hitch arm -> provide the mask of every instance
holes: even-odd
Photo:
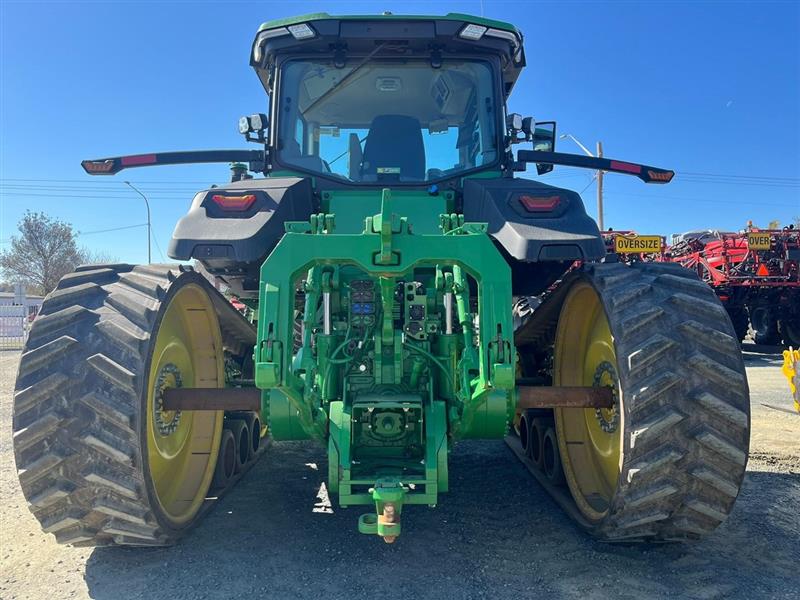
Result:
[[[264,150],[205,150],[201,151],[187,151],[141,154],[81,161],[81,165],[88,175],[113,175],[124,169],[136,167],[185,164],[243,162],[249,163],[250,171],[263,172],[265,166],[266,156]]]
[[[624,174],[633,175],[647,183],[665,184],[670,182],[674,176],[674,171],[624,161],[573,154],[530,150],[520,150],[517,154],[518,161],[528,163],[542,163],[578,167]]]

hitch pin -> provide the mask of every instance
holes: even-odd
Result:
[[[330,292],[325,290],[323,293],[323,333],[326,335],[330,335],[331,331],[331,315]]]
[[[453,296],[452,292],[448,292],[444,294],[445,322],[445,334],[453,334]]]

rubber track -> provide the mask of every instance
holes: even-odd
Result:
[[[144,480],[140,436],[146,367],[158,315],[171,289],[190,282],[204,286],[217,309],[226,350],[238,355],[255,344],[254,328],[200,275],[188,267],[176,265],[108,265],[84,267],[64,277],[45,301],[31,331],[21,359],[15,392],[13,423],[15,457],[22,489],[31,509],[45,531],[54,534],[58,542],[84,546],[119,545],[161,545],[173,543],[188,527],[176,530],[160,522]]]
[[[553,302],[559,306],[570,285],[581,279],[589,280],[598,293],[605,308],[615,342],[624,409],[623,462],[620,478],[606,518],[588,529],[601,539],[627,541],[662,541],[696,539],[714,530],[730,514],[743,480],[749,449],[750,411],[749,392],[740,347],[728,315],[712,290],[691,272],[677,265],[654,263],[636,263],[631,266],[620,264],[591,264],[569,275],[545,303],[538,323],[536,314],[518,330],[517,341],[523,353],[525,344],[540,343],[555,330]]]

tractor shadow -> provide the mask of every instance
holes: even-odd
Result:
[[[768,346],[745,343],[742,346],[742,356],[746,367],[773,367],[783,365],[783,360],[782,352],[784,348],[780,346]]]
[[[327,468],[323,449],[312,444],[276,443],[232,491],[219,502],[194,531],[175,547],[148,549],[95,548],[87,563],[85,577],[91,597],[102,600],[149,599],[260,597],[271,598],[359,598],[387,592],[390,597],[450,598],[591,597],[640,598],[681,597],[770,597],[791,593],[800,527],[800,475],[749,471],[735,510],[729,520],[703,542],[685,545],[609,545],[592,540],[569,521],[501,441],[460,443],[451,459],[451,489],[437,508],[406,507],[402,535],[393,546],[357,532],[357,518],[367,507],[331,508],[323,485]]]

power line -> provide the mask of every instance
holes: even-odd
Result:
[[[800,182],[800,178],[785,177],[763,176],[733,175],[728,175],[709,173],[683,171],[675,171],[685,175],[707,177],[721,177],[735,179],[764,180],[772,180],[781,181]]]
[[[166,262],[166,260],[158,242],[157,237],[158,236],[153,235],[152,238],[155,243],[157,249],[162,260],[162,262]]]
[[[0,191],[0,195],[4,196],[23,197],[59,198],[80,199],[120,200],[133,199],[132,195],[124,196],[94,195],[80,194],[68,194],[52,193],[38,194],[34,193],[14,194],[7,193]],[[163,197],[164,200],[172,201],[181,199],[183,198],[171,197],[164,197],[159,194],[154,194],[153,197]]]
[[[596,174],[583,189],[579,193],[579,195],[581,195],[594,183],[596,179]]]
[[[625,192],[611,192],[611,196],[626,196],[636,198],[651,198],[654,200],[676,200],[680,202],[698,202],[710,204],[722,204],[742,206],[752,206],[756,207],[763,206],[773,206],[791,208],[797,208],[798,204],[781,204],[773,202],[769,202],[733,200],[713,200],[706,198],[688,198],[684,196],[664,196],[652,194],[632,194]]]
[[[87,235],[105,233],[124,230],[147,226],[147,222],[143,224],[139,224],[106,229],[87,231],[77,231],[76,234],[78,236],[83,236]]]
[[[9,184],[0,184],[0,190],[8,190],[16,193],[20,192],[31,191],[41,191],[46,190],[50,191],[97,192],[122,193],[131,194],[123,188],[118,186],[110,187],[97,185],[99,186],[35,185]],[[157,188],[146,186],[141,186],[142,189],[152,192],[160,192],[173,194],[178,193],[194,193],[198,188]]]
[[[783,183],[761,182],[762,183],[747,181],[733,181],[689,178],[681,176],[680,173],[676,173],[676,177],[675,182],[696,183],[701,184],[724,185],[745,186],[750,187],[773,188],[791,188],[800,189],[800,183]]]
[[[90,182],[97,181],[97,185],[104,184],[111,184],[111,181],[98,181],[94,179],[61,179],[39,178],[0,178],[0,182],[10,181],[25,182],[50,182],[73,183],[80,183],[94,185]],[[208,184],[208,180],[161,180],[157,181],[145,181],[137,183],[137,185],[156,184],[168,184],[172,185],[183,184]]]
[[[85,231],[75,230],[75,236],[82,236],[112,232],[125,230],[142,227],[146,227],[148,225],[146,223],[142,224],[138,224],[105,229]],[[0,244],[6,244],[11,242],[13,238],[8,238],[0,240]],[[163,253],[162,256],[163,259]]]

